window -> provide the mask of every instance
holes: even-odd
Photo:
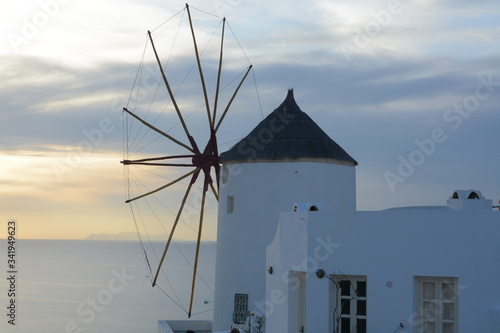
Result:
[[[222,172],[222,182],[223,184],[227,184],[229,181],[229,169],[227,165],[223,165]]]
[[[245,324],[247,316],[248,316],[248,294],[235,294],[234,301],[233,319],[233,323],[238,324]]]
[[[416,277],[417,295],[417,306],[416,313],[418,317],[417,324],[418,322],[417,333],[458,333],[457,323],[458,315],[458,291],[457,278],[445,277],[440,278],[434,277]]]
[[[333,290],[336,301],[333,303],[337,305],[334,309],[334,333],[350,333],[354,332],[359,333],[366,333],[367,321],[367,280],[365,276],[334,276],[335,285]]]
[[[227,199],[227,212],[228,214],[233,213],[234,209],[234,197],[232,196],[228,196]]]

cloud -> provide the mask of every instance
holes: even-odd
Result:
[[[500,121],[497,108],[500,98],[500,86],[468,116],[462,116],[460,126],[444,119],[447,110],[474,94],[481,75],[500,82],[500,50],[498,46],[500,9],[497,1],[401,1],[401,11],[388,16],[390,1],[325,2],[321,1],[258,1],[225,2],[227,7],[215,8],[220,2],[192,2],[198,38],[203,48],[203,61],[209,98],[213,98],[217,67],[220,18],[206,15],[205,11],[228,17],[223,86],[231,83],[221,96],[220,111],[228,100],[248,63],[247,56],[254,67],[238,95],[219,133],[220,150],[226,150],[283,101],[287,88],[294,88],[297,102],[328,134],[358,160],[358,206],[362,209],[385,208],[410,202],[417,204],[437,204],[457,186],[474,187],[493,198],[500,197],[499,184],[494,175],[499,161],[494,153],[500,142],[496,125]],[[72,215],[92,210],[93,227],[129,213],[123,208],[121,164],[124,131],[140,129],[123,123],[121,108],[127,106],[184,142],[188,142],[167,94],[154,57],[148,45],[136,86],[140,90],[131,91],[147,40],[146,30],[155,28],[182,8],[182,4],[156,1],[145,4],[130,0],[125,3],[73,2],[60,6],[59,11],[15,52],[8,38],[8,32],[22,36],[23,25],[43,9],[36,0],[26,7],[13,3],[4,12],[2,45],[0,55],[2,74],[0,104],[1,157],[7,162],[1,170],[4,203],[11,206],[10,212],[36,224],[36,211],[49,225],[51,218],[60,225]],[[154,32],[167,73],[189,128],[201,147],[208,139],[206,113],[189,33],[179,36],[174,53],[169,53],[180,21],[172,20]],[[398,172],[399,156],[406,158],[418,147],[414,141],[428,139],[435,128],[442,128],[448,138],[392,193],[384,178],[384,171]],[[143,128],[137,138],[145,148],[136,156],[153,156],[179,153],[184,150],[158,134]],[[149,187],[176,175],[154,171],[156,174],[140,174]],[[111,233],[131,230],[114,222],[108,222]],[[64,182],[60,182],[53,167],[55,161],[62,169]],[[84,227],[81,238],[97,230]]]

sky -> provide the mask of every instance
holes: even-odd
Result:
[[[218,137],[221,151],[227,150],[283,101],[289,88],[293,88],[297,104],[357,161],[357,205],[359,210],[377,210],[400,206],[444,205],[455,189],[476,189],[496,204],[500,198],[500,181],[498,175],[500,163],[500,3],[496,0],[321,1],[200,0],[190,2],[200,45],[204,48],[207,81],[215,82],[218,37],[211,38],[218,29],[221,17],[225,16],[229,23],[223,79],[229,87],[225,92],[226,101],[244,69],[251,63],[253,67],[224,122]],[[94,0],[24,0],[4,3],[0,17],[0,222],[0,235],[6,235],[8,220],[17,220],[19,238],[59,239],[82,239],[93,233],[135,232],[134,219],[127,203],[127,174],[120,163],[128,127],[121,110],[125,106],[144,113],[153,97],[151,117],[159,116],[157,126],[176,136],[182,136],[159,74],[146,33],[152,31],[167,72],[178,94],[181,108],[189,118],[189,127],[206,143],[206,116],[200,106],[203,102],[199,88],[189,80],[183,83],[181,72],[191,69],[195,60],[189,33],[179,28],[185,21],[184,1]],[[175,179],[175,171],[166,170],[153,174],[140,169],[133,175],[152,188],[165,184],[165,179]],[[158,198],[171,205],[163,218],[171,220],[186,185],[180,184],[162,192]],[[216,202],[209,197],[204,238],[213,240],[215,236]],[[180,151],[172,142],[151,139],[146,149],[153,153],[174,154]],[[194,212],[177,236],[186,240],[195,238]],[[199,204],[200,190],[198,185],[187,205],[189,210]],[[165,232],[160,229],[150,229],[151,234]]]

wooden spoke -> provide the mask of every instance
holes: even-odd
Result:
[[[221,43],[220,50],[219,64],[217,78],[214,103],[213,114],[212,125],[215,124],[216,119],[216,115],[218,103],[219,92],[220,86],[220,82],[222,67],[223,52],[224,36],[225,26],[226,20],[224,16],[222,23]]]
[[[216,178],[217,190],[219,190],[220,186],[220,174],[221,168],[219,164],[217,164],[214,166]]]
[[[195,167],[195,165],[191,164],[171,163],[157,163],[143,162],[139,162],[129,161],[123,164],[128,165],[139,165],[158,166],[163,166],[182,167]]]
[[[193,184],[192,180],[189,184],[187,189],[184,195],[181,205],[179,209],[167,242],[162,256],[158,266],[156,274],[152,284],[152,286],[155,286],[158,277],[164,260],[173,237],[176,228],[185,204]]]
[[[194,153],[194,150],[188,146],[181,142],[164,132],[152,125],[147,122],[124,107],[123,111],[129,114],[133,117],[138,120],[146,126],[162,135],[166,137],[175,143],[185,148]]]
[[[148,35],[151,42],[154,53],[161,72],[162,77],[168,91],[170,97],[183,128],[189,140],[191,141],[191,136],[189,133],[188,129],[182,116],[172,91],[165,74],[160,60],[153,41],[152,36],[150,31],[148,31]]]
[[[169,159],[184,158],[191,158],[195,156],[196,155],[172,155],[170,156],[165,156],[159,157],[149,158],[134,160],[125,160],[120,162],[123,164],[127,164],[130,162],[134,163],[137,162],[145,162],[163,160]]]
[[[216,127],[215,128],[215,132],[217,132],[230,107],[240,88],[244,81],[248,75],[252,67],[252,65],[250,65],[247,70],[244,76],[237,87],[227,106],[218,122]]]
[[[197,44],[194,30],[193,26],[190,12],[188,3],[187,5],[186,3],[186,7],[188,15],[194,47],[197,63],[201,82],[203,91],[206,108],[210,128],[213,128],[213,124],[212,119],[210,112],[210,108],[209,104],[207,91],[206,87],[203,73],[200,59]]]
[[[200,168],[196,168],[190,172],[165,185],[154,190],[146,193],[144,194],[128,200],[125,202],[128,203],[144,197],[150,195],[168,187],[178,182],[195,173],[200,170]]]
[[[210,186],[213,193],[217,201],[219,200],[219,197],[217,191],[213,185],[213,183],[211,183]]]
[[[184,163],[154,163],[151,161],[158,161],[171,159],[184,158],[191,158],[191,159],[197,155],[173,155],[171,156],[165,156],[152,158],[148,158],[135,160],[124,160],[119,163],[121,163],[125,165],[141,165],[158,166],[162,166],[185,167],[197,167],[191,163],[190,164]]]
[[[206,191],[204,188],[202,199],[200,214],[199,226],[196,249],[194,266],[193,273],[191,293],[190,303],[189,307],[188,318],[192,317],[191,316],[194,297],[195,285],[196,279],[199,254],[201,239],[202,230],[204,214],[204,210],[206,195]]]

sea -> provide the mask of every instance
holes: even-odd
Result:
[[[193,269],[189,267],[194,260],[195,242],[177,242],[169,251],[162,275],[162,287],[151,287],[151,275],[139,241],[54,240],[16,240],[14,274],[7,265],[7,241],[3,239],[0,243],[0,267],[3,277],[0,283],[0,303],[1,313],[0,332],[25,333],[39,332],[44,333],[90,332],[95,333],[157,333],[158,320],[187,319]],[[213,314],[213,297],[215,261],[215,244],[205,242],[201,248],[198,271],[201,277],[197,280],[191,320],[202,320],[211,319]],[[161,255],[165,242],[154,242],[148,245]],[[12,301],[16,306],[12,317]],[[147,260],[154,261],[150,253]],[[186,266],[186,259],[191,262]]]

